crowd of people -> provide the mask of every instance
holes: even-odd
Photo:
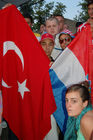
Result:
[[[46,137],[45,136],[44,140],[63,140],[61,139],[68,140],[93,140],[93,111],[91,103],[91,98],[88,90],[89,86],[86,86],[86,82],[82,82],[84,83],[81,83],[73,85],[67,89],[65,97],[67,113],[68,113],[67,128],[63,139],[63,134],[60,130],[53,115],[51,115],[51,125],[52,127],[50,131]],[[88,9],[89,18],[85,23],[79,22],[76,25],[76,32],[75,34],[70,31],[68,26],[65,22],[63,15],[53,15],[46,20],[45,23],[41,24],[39,33],[34,33],[46,55],[47,55],[50,61],[50,67],[56,60],[59,56],[64,50],[74,39],[82,30],[82,29],[86,27],[87,24],[90,24],[91,28],[92,36],[93,36],[93,0],[89,1],[87,5]],[[23,15],[30,28],[32,28],[33,24],[33,20],[31,16],[27,15]],[[4,8],[11,5],[10,3],[8,6],[7,4]]]

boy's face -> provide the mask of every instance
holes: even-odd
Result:
[[[59,26],[56,21],[57,20],[51,20],[53,21],[47,20],[46,23],[46,29],[47,33],[52,34],[50,35],[54,36],[59,33]]]
[[[88,7],[88,13],[90,18],[93,19],[93,4],[90,4]]]
[[[51,39],[47,38],[43,40],[42,39],[41,43],[40,43],[45,52],[48,57],[50,57],[53,49],[54,47],[54,43]]]

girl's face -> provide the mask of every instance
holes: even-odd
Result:
[[[59,41],[60,45],[63,50],[69,45],[71,41],[71,37],[67,34],[62,34],[59,39]]]
[[[68,116],[75,117],[77,117],[81,112],[87,105],[86,106],[86,102],[87,101],[83,102],[81,96],[80,98],[80,94],[79,91],[71,91],[73,92],[68,92],[66,95],[66,107],[68,114]]]

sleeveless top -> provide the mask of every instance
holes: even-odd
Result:
[[[80,130],[80,125],[79,128],[77,132],[77,140],[85,140],[84,136],[83,136],[81,131]]]
[[[67,123],[66,130],[64,137],[64,140],[77,140],[77,133],[80,128],[80,122],[82,118],[88,111],[92,110],[92,105],[89,105],[83,109],[81,113],[77,118],[73,117],[68,117]],[[78,138],[78,140],[84,140],[86,139],[82,139]]]

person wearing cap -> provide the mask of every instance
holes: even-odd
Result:
[[[71,31],[70,31],[66,29],[65,31],[64,29],[64,31],[60,33],[59,38],[59,42],[62,49],[63,50],[69,45],[72,40],[73,40],[74,36]]]
[[[40,43],[43,49],[50,60],[50,64],[52,64],[54,61],[52,57],[51,58],[51,53],[54,47],[54,37],[50,34],[48,33],[46,33],[42,35],[41,38]],[[54,117],[53,116],[52,114],[51,116],[51,127],[52,127],[48,134],[45,136],[44,140],[58,140],[58,131],[56,121]]]
[[[51,56],[52,51],[54,47],[54,37],[50,34],[46,33],[42,35],[41,38],[40,43],[43,49],[50,60],[50,61],[54,62],[53,58]]]

